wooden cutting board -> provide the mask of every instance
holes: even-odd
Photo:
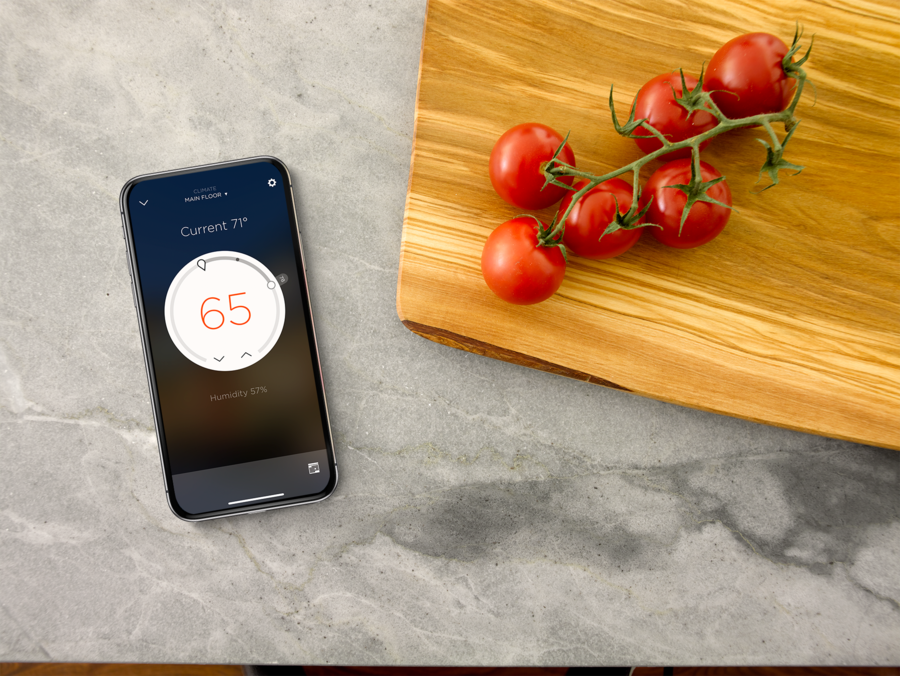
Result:
[[[678,404],[818,434],[900,450],[900,26],[900,13],[893,2],[781,2],[778,6],[725,0],[692,2],[566,1],[501,2],[430,0],[420,63],[414,150],[403,228],[397,303],[399,318],[415,333],[447,345]],[[492,190],[486,166],[493,143],[509,126],[528,121],[542,122],[569,136],[579,167],[601,174],[629,163],[639,155],[633,142],[615,134],[606,103],[612,83],[621,120],[640,86],[654,76],[680,67],[695,75],[721,44],[743,32],[770,31],[790,43],[796,19],[816,41],[806,68],[812,83],[797,110],[802,121],[784,158],[808,168],[762,194],[752,193],[765,152],[751,129],[716,138],[703,157],[728,177],[736,210],[722,235],[708,245],[684,252],[664,247],[647,235],[628,253],[606,262],[594,262],[571,256],[562,288],[550,301],[527,307],[509,305],[491,294],[480,273],[480,254],[492,229],[522,211],[503,202]],[[647,167],[642,181],[662,163]],[[538,214],[550,220],[554,209]]]

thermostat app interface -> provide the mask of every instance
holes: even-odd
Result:
[[[260,159],[213,168],[147,177],[133,182],[124,199],[134,252],[134,279],[144,316],[146,349],[159,405],[156,411],[173,507],[190,517],[320,494],[330,487],[333,460],[303,272],[287,171],[274,160]]]
[[[233,251],[214,251],[188,262],[172,281],[168,290],[165,307],[166,324],[170,337],[185,357],[205,368],[221,371],[231,371],[248,367],[265,357],[276,343],[283,329],[285,308],[283,294],[274,275],[265,265],[246,254]],[[245,289],[226,294],[222,291]],[[199,322],[196,314],[199,302]],[[227,303],[222,302],[227,295]]]

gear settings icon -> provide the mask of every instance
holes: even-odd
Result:
[[[275,187],[276,185],[276,180],[273,178],[272,178],[268,180],[268,183],[269,187]]]

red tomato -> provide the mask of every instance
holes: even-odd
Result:
[[[616,178],[603,182],[586,193],[575,205],[566,220],[564,234],[564,245],[575,255],[593,259],[603,259],[618,256],[632,247],[640,238],[643,228],[631,230],[620,229],[607,235],[603,234],[607,227],[615,218],[617,200],[619,213],[625,214],[630,208],[632,203],[632,187],[622,179]],[[560,206],[560,213],[564,213],[575,194],[570,192]],[[589,182],[585,180],[575,185],[577,191]]]
[[[688,185],[691,180],[691,159],[679,159],[664,165],[655,172],[646,183],[641,196],[641,207],[645,206],[652,196],[653,200],[643,220],[662,226],[662,228],[649,227],[653,236],[662,243],[672,247],[684,249],[696,247],[711,241],[723,230],[730,216],[731,210],[719,205],[698,201],[692,206],[679,236],[680,220],[688,197],[680,189],[664,187],[677,184]],[[729,206],[732,204],[731,193],[725,180],[709,188],[707,195]],[[722,176],[715,168],[701,161],[701,177],[704,182]]]
[[[718,122],[712,114],[701,111],[696,111],[688,117],[688,112],[675,100],[673,89],[680,98],[683,94],[680,72],[658,75],[645,84],[638,93],[635,103],[635,120],[644,118],[671,142],[678,142],[705,132],[716,126]],[[635,140],[640,150],[646,154],[653,152],[662,147],[662,143],[648,131],[639,126],[633,133],[649,137]],[[690,156],[690,149],[683,149],[665,154],[661,159],[667,160]],[[698,79],[685,74],[684,79],[689,90],[693,90],[697,85]],[[700,147],[701,151],[709,144],[707,140]]]
[[[795,79],[788,77],[783,70],[782,61],[789,49],[777,36],[765,33],[751,33],[734,38],[721,47],[711,59],[704,80],[703,90],[710,92],[714,102],[728,118],[735,119],[756,115],[779,112],[785,109],[791,101],[796,84]]]
[[[558,246],[546,247],[538,245],[537,231],[538,223],[533,217],[521,216],[504,223],[494,230],[487,240],[482,254],[481,265],[484,278],[491,290],[502,299],[513,304],[526,305],[542,302],[554,294],[562,283],[566,265],[563,253]]]
[[[535,123],[526,123],[515,126],[503,134],[495,144],[491,153],[489,167],[490,178],[495,191],[508,203],[523,209],[538,210],[551,206],[563,198],[568,190],[551,184],[541,190],[545,183],[545,178],[541,170],[541,164],[548,162],[563,141],[563,137],[546,125]],[[570,165],[575,166],[575,155],[567,143],[559,155],[560,160]],[[574,177],[562,177],[560,181],[571,185]]]

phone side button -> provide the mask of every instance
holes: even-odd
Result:
[[[133,304],[136,310],[136,293],[133,281],[132,279],[131,286],[133,300]]]

